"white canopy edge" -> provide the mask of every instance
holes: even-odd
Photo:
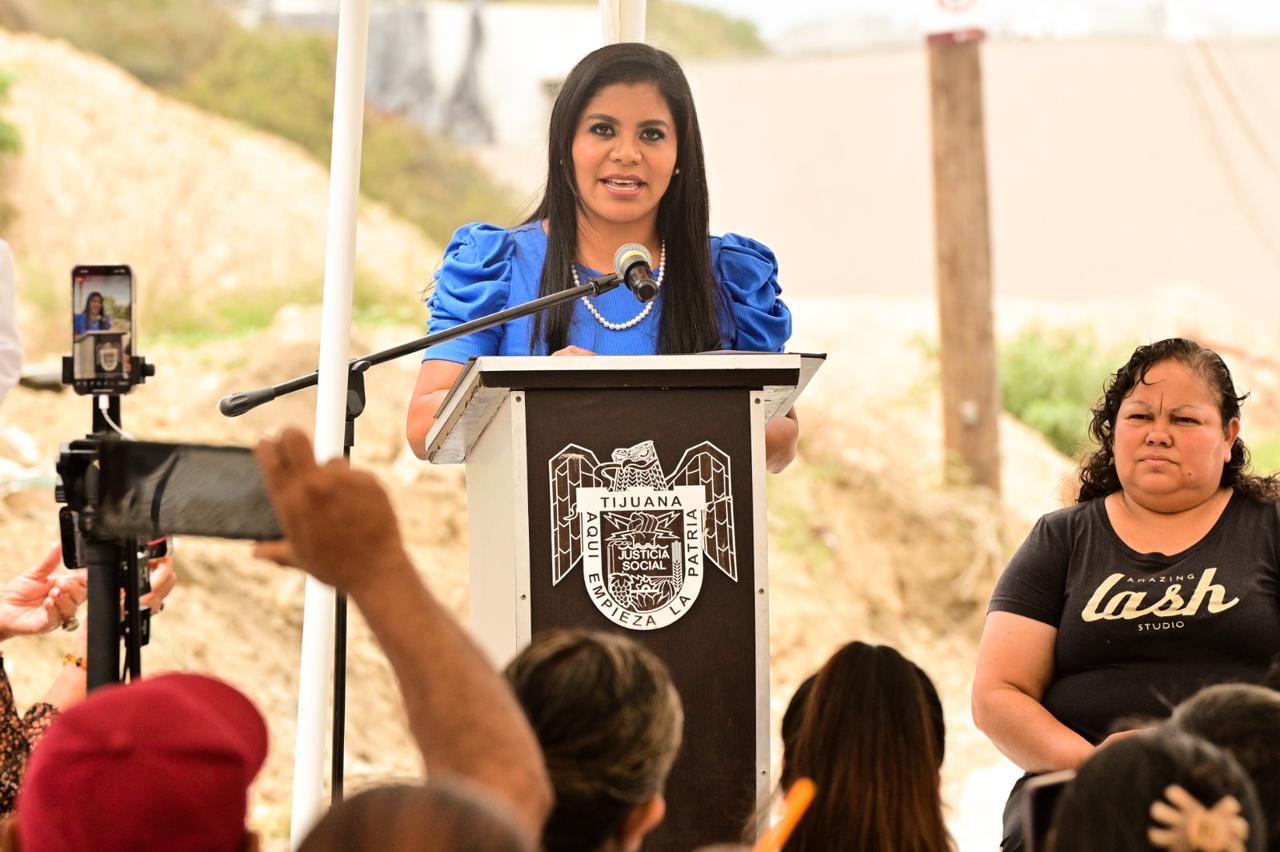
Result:
[[[341,0],[339,19],[333,128],[319,360],[319,377],[315,419],[316,460],[322,462],[342,455],[343,449],[355,262],[356,229],[370,9],[370,0]],[[309,577],[306,584],[299,681],[291,819],[291,848],[297,848],[323,812],[323,786],[333,666],[335,590]]]

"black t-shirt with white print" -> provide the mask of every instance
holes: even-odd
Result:
[[[1212,530],[1195,545],[1178,554],[1139,553],[1123,543],[1110,524],[1102,497],[1042,516],[1004,571],[993,594],[988,611],[1006,611],[1057,627],[1054,677],[1041,702],[1060,721],[1095,744],[1104,738],[1115,719],[1127,716],[1166,717],[1174,706],[1208,683],[1260,680],[1273,656],[1280,652],[1280,506],[1258,503],[1235,492]]]

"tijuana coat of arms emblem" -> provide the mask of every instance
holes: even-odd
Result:
[[[665,475],[652,440],[614,450],[608,462],[601,462],[593,451],[571,443],[550,459],[552,583],[557,586],[580,564],[587,592],[598,610],[617,625],[636,630],[660,629],[683,617],[698,598],[707,569],[717,570],[737,583],[733,507],[730,489],[730,459],[718,448],[706,441],[686,450],[672,474]]]
[[[121,353],[120,346],[115,343],[103,343],[97,347],[96,354],[99,366],[102,372],[113,373],[117,371],[121,364]]]

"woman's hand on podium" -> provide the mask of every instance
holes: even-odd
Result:
[[[591,351],[574,345],[569,345],[553,353],[552,356],[595,356],[597,353]]]
[[[780,473],[793,461],[797,453],[799,429],[796,411],[792,409],[783,416],[776,416],[766,424],[765,431],[766,459],[766,469],[771,473]]]
[[[427,459],[426,438],[435,424],[435,418],[449,390],[463,371],[464,365],[459,363],[439,360],[427,360],[422,363],[408,409],[406,425],[406,435],[410,448],[419,459]]]

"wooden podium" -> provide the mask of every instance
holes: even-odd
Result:
[[[502,666],[537,633],[557,627],[622,632],[665,660],[682,698],[686,719],[683,745],[666,788],[667,819],[646,845],[647,849],[693,849],[702,844],[737,841],[770,790],[769,641],[764,425],[787,411],[823,358],[796,354],[720,353],[682,356],[482,357],[469,362],[443,405],[426,447],[433,463],[466,463],[469,510],[472,631],[496,665]]]

